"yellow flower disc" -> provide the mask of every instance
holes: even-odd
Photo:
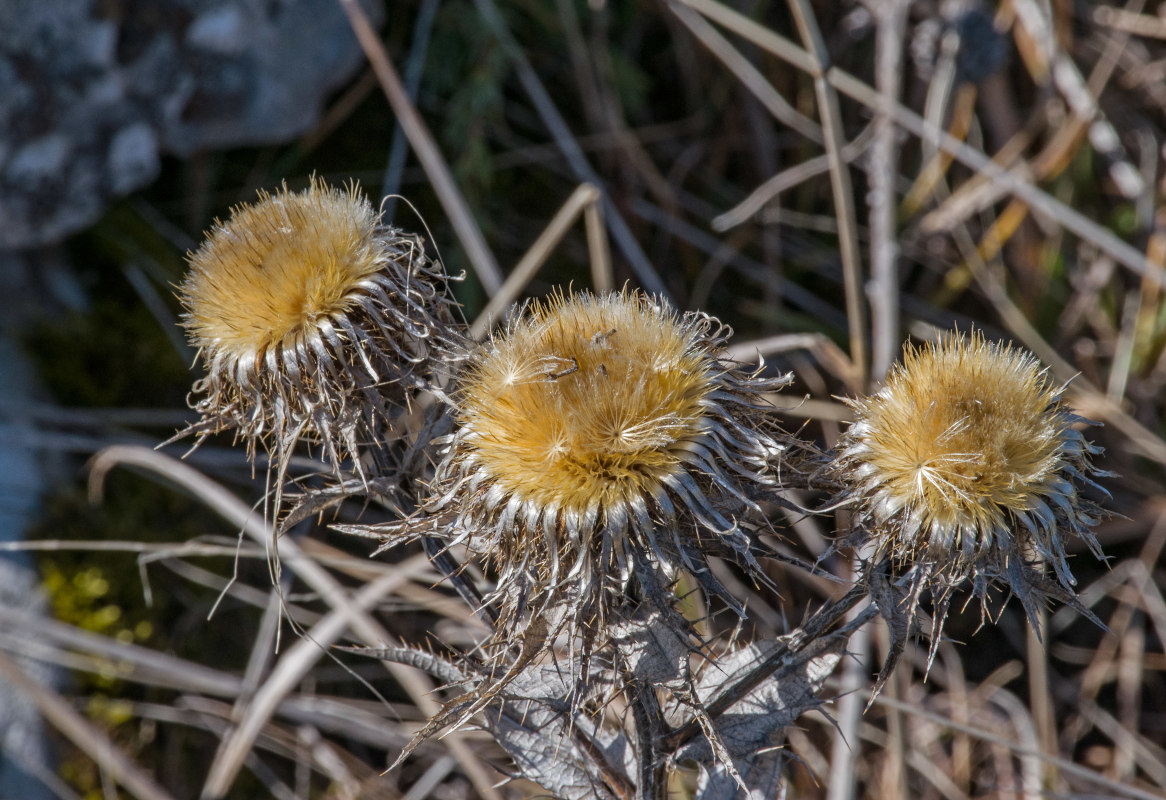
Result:
[[[339,470],[343,461],[361,471],[361,452],[376,458],[399,410],[409,405],[409,393],[425,383],[443,343],[458,337],[451,326],[453,303],[441,265],[426,258],[422,238],[382,224],[377,212],[355,185],[337,190],[314,178],[304,191],[260,192],[257,203],[235,207],[227,222],[216,221],[203,244],[189,256],[190,270],[179,289],[189,339],[202,353],[208,376],[195,383],[192,402],[202,418],[183,433],[205,434],[232,427],[247,441],[252,456],[259,442],[276,455],[281,472],[300,438],[322,444],[321,454]]]
[[[987,343],[980,336],[951,338],[941,346],[907,351],[882,391],[858,405],[863,415],[859,436],[866,451],[864,472],[877,486],[877,515],[882,517],[905,509],[916,516],[916,527],[903,533],[911,540],[933,531],[944,544],[957,545],[962,534],[988,538],[1005,534],[1011,515],[1031,513],[1063,487],[1059,477],[1065,420],[1055,412],[1058,394],[1036,361],[1023,352]]]
[[[849,486],[847,492],[855,502],[854,522],[871,549],[870,568],[878,573],[882,559],[889,558],[893,570],[905,569],[910,575],[908,598],[893,607],[911,626],[920,591],[928,587],[934,600],[933,657],[955,588],[969,579],[986,615],[989,585],[1002,582],[1020,601],[1033,625],[1038,626],[1038,611],[1051,598],[1085,609],[1075,596],[1065,548],[1069,536],[1081,539],[1097,557],[1104,557],[1092,528],[1105,512],[1078,492],[1080,484],[1106,493],[1092,478],[1109,474],[1093,468],[1091,457],[1101,452],[1073,426],[1088,421],[1073,415],[1062,401],[1063,388],[1053,384],[1035,357],[1023,350],[985,340],[982,334],[954,334],[919,349],[907,347],[901,364],[893,367],[881,391],[850,402],[857,418],[840,442],[840,452],[830,470]],[[1046,567],[1051,567],[1056,581],[1047,578]]]
[[[568,303],[561,296],[544,305],[538,304],[479,360],[463,387],[460,420],[471,432],[466,444],[476,452],[478,467],[506,492],[535,505],[577,512],[599,505],[603,509],[658,495],[667,477],[680,469],[683,445],[702,431],[703,400],[714,387],[707,373],[708,358],[694,343],[692,334],[674,317],[641,296],[614,294],[598,297],[583,295]]]
[[[384,268],[384,247],[376,235],[378,218],[370,203],[354,190],[339,190],[314,180],[304,192],[261,193],[259,203],[237,207],[228,223],[217,223],[207,240],[190,258],[191,271],[183,288],[189,312],[186,325],[195,343],[232,359],[262,359],[269,350],[290,348],[315,333],[321,320],[346,312],[355,304],[360,283]]]

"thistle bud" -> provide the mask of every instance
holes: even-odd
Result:
[[[179,288],[189,340],[201,353],[208,375],[195,383],[192,404],[203,418],[185,433],[207,434],[232,427],[246,441],[252,458],[258,442],[275,453],[281,472],[297,441],[306,436],[319,443],[336,470],[346,458],[357,464],[361,449],[384,435],[395,412],[408,402],[408,390],[424,383],[434,346],[450,323],[452,303],[441,266],[426,257],[420,237],[384,226],[369,202],[353,185],[341,191],[315,179],[303,192],[260,193],[258,203],[236,207],[227,223],[216,221],[205,242],[189,257],[190,271]]]
[[[778,427],[764,395],[787,385],[789,377],[762,378],[717,360],[728,330],[705,314],[677,314],[661,300],[626,291],[602,295],[580,294],[529,305],[503,332],[470,354],[455,387],[456,429],[446,440],[429,501],[418,518],[379,529],[390,543],[425,533],[461,545],[490,562],[497,575],[497,587],[487,599],[498,607],[501,643],[522,643],[527,652],[561,634],[582,642],[586,653],[610,620],[613,610],[632,596],[667,604],[679,570],[691,572],[708,591],[722,593],[707,565],[708,556],[728,557],[760,581],[766,580],[754,557],[759,545],[745,518],[764,525],[754,498],[778,489],[777,473],[791,439]]]
[[[920,349],[908,346],[879,393],[850,402],[857,418],[843,439],[834,472],[847,483],[856,502],[856,523],[865,532],[877,561],[886,556],[895,567],[913,569],[946,609],[946,599],[954,587],[969,578],[982,600],[990,582],[999,580],[1018,596],[1034,623],[1041,604],[1050,597],[1078,606],[1064,546],[1069,537],[1081,538],[1099,558],[1100,546],[1091,530],[1103,512],[1080,493],[1084,485],[1101,490],[1091,478],[1102,475],[1090,462],[1100,451],[1075,427],[1086,421],[1074,415],[1063,402],[1064,387],[1056,387],[1031,353],[985,340],[979,332],[966,336],[955,333]],[[1052,566],[1055,583],[1044,576],[1044,565]]]

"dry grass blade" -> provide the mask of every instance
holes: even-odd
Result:
[[[583,183],[574,191],[516,265],[503,284],[470,326],[470,335],[476,339],[481,339],[499,319],[503,312],[512,305],[560,242],[570,227],[580,215],[597,204],[600,199],[600,192],[594,185]],[[590,223],[588,229],[590,237]]]
[[[201,797],[217,800],[225,795],[234,780],[262,727],[266,724],[282,701],[303,678],[317,660],[326,654],[328,646],[337,640],[353,622],[356,616],[365,612],[375,603],[409,579],[408,572],[424,565],[428,559],[423,555],[417,555],[406,561],[393,571],[365,585],[345,605],[335,608],[310,630],[305,631],[301,639],[283,655],[252,700],[243,710],[238,726],[224,737],[203,788]]]
[[[241,548],[235,545],[215,544],[207,542],[165,543],[130,541],[87,540],[55,540],[0,542],[0,552],[59,552],[72,551],[95,552],[135,553],[151,556],[157,559],[208,556],[254,558],[263,557],[266,553],[257,549]]]
[[[869,198],[870,264],[871,279],[869,293],[872,329],[871,346],[871,378],[878,382],[897,357],[900,348],[898,259],[899,253],[896,212],[897,206],[895,183],[898,173],[897,130],[893,120],[893,109],[899,102],[905,27],[909,3],[904,0],[890,0],[870,4],[876,26],[875,79],[881,103],[875,117],[869,170],[870,192]]]
[[[82,717],[59,695],[31,679],[7,656],[0,654],[0,675],[20,692],[34,701],[45,719],[90,757],[113,779],[140,800],[171,800],[172,796],[161,787],[154,779],[135,764],[103,733]]]
[[[950,154],[957,160],[1030,205],[1035,210],[1092,244],[1138,275],[1154,275],[1156,280],[1162,281],[1162,267],[1148,261],[1144,254],[1098,223],[1034,185],[1022,176],[1002,168],[986,155],[931,124],[909,108],[896,104],[891,110],[897,125],[918,138],[931,137],[941,150]],[[714,0],[673,0],[686,4],[792,65],[812,75],[822,70],[810,52]],[[882,103],[879,93],[866,83],[836,67],[825,69],[823,78],[829,85],[873,111],[878,111]]]
[[[846,385],[851,391],[858,392],[863,381],[855,366],[846,355],[834,342],[823,334],[782,334],[758,340],[742,342],[730,345],[725,350],[726,357],[731,361],[746,362],[773,354],[786,353],[797,350],[805,350],[812,354],[818,363]],[[820,403],[827,401],[815,400]],[[844,418],[850,418],[848,413]]]
[[[1092,81],[1087,83],[1074,62],[1058,48],[1057,38],[1052,32],[1053,21],[1046,16],[1044,7],[1033,0],[1017,0],[1013,5],[1017,23],[1024,26],[1030,39],[1043,49],[1041,55],[1048,64],[1049,76],[1076,117],[1088,125],[1088,138],[1098,154],[1110,161],[1109,174],[1116,187],[1126,198],[1137,198],[1145,189],[1141,176],[1128,161],[1122,151],[1119,136],[1101,111],[1095,98],[1101,87]]]
[[[1008,194],[1006,189],[982,174],[977,172],[920,219],[918,226],[921,233],[932,234],[950,229],[965,222],[968,218],[999,201]],[[994,162],[1004,168],[1015,170],[1024,175],[1031,174],[1032,164],[1026,161],[1018,162],[1023,152],[1031,143],[1031,134],[1022,130],[1016,134],[992,156]],[[926,176],[907,198],[913,206],[921,205],[925,200],[924,192],[938,183],[938,177]],[[944,162],[942,168],[946,171],[954,157],[950,153],[941,151],[935,158]],[[966,132],[953,127],[952,137],[961,141]],[[904,201],[904,211],[911,212],[913,207]],[[1055,139],[1061,138],[1062,134],[1058,134]]]
[[[348,17],[359,42],[373,67],[397,118],[427,174],[480,281],[489,294],[494,294],[502,284],[501,271],[449,170],[424,121],[410,101],[407,93],[380,40],[373,29],[367,16],[356,0],[338,0]]]
[[[867,662],[870,654],[870,626],[864,626],[855,633],[848,645],[851,656],[845,660],[841,678],[843,697],[839,700],[836,715],[837,720],[830,756],[830,769],[828,776],[827,800],[852,800],[857,794],[857,778],[856,765],[862,753],[858,730],[862,717],[864,705],[858,691],[868,680]]]
[[[242,687],[238,677],[202,665],[136,645],[123,643],[55,620],[47,620],[33,614],[6,606],[0,616],[13,643],[12,651],[46,660],[59,659],[53,652],[76,652],[126,665],[132,669],[121,677],[186,692],[195,692],[223,697],[235,697]]]
[[[677,17],[733,74],[765,107],[773,117],[816,144],[824,144],[822,127],[804,116],[786,100],[744,56],[699,14],[680,4],[671,4],[670,7]]]
[[[929,721],[952,731],[966,734],[982,741],[996,743],[1010,753],[1022,758],[1032,758],[1052,764],[1062,771],[1108,792],[1108,796],[1115,798],[1131,798],[1135,800],[1160,800],[1160,795],[1112,780],[1093,770],[1063,758],[1043,752],[1039,747],[1026,746],[1021,743],[1004,739],[997,733],[974,725],[960,723],[936,713],[902,701],[895,701],[881,695],[873,701],[876,706],[893,706],[903,713]],[[859,693],[868,696],[862,689]]]
[[[838,228],[839,248],[843,271],[850,346],[850,357],[864,384],[870,380],[867,344],[865,295],[852,184],[848,165],[843,156],[845,140],[837,94],[825,77],[829,57],[812,9],[806,0],[790,0],[789,6],[813,66],[809,73],[813,79],[823,131],[826,154],[830,164],[830,173]]]
[[[474,0],[479,12],[501,43],[515,67],[520,82],[568,163],[577,180],[594,185],[600,190],[606,219],[611,233],[618,247],[630,264],[643,289],[651,293],[667,296],[666,286],[644,253],[619,212],[603,189],[604,183],[589,162],[536,72],[507,28],[493,0]]]
[[[1101,6],[1094,9],[1092,13],[1093,21],[1103,26],[1140,36],[1166,39],[1166,20],[1159,16],[1145,14],[1127,9],[1121,9],[1105,6]]]
[[[584,206],[585,227],[591,268],[592,288],[596,293],[604,293],[614,290],[614,278],[606,225],[604,220],[603,205],[597,201]]]
[[[1057,735],[1055,710],[1050,679],[1047,652],[1035,629],[1030,627],[1026,633],[1026,663],[1028,674],[1028,685],[1030,693],[1029,706],[1037,733],[1036,738],[1041,750],[1050,754],[1057,753]],[[1045,761],[1042,781],[1043,785],[1057,785],[1060,781],[1055,764]],[[1047,629],[1047,613],[1041,613],[1042,629]]]
[[[192,468],[170,457],[145,448],[130,446],[115,446],[102,451],[91,461],[91,485],[97,494],[108,471],[119,465],[134,466],[164,477],[192,493],[201,501],[259,543],[266,545],[273,541],[271,526],[228,491]],[[319,594],[334,610],[348,606],[348,595],[334,577],[301,550],[294,540],[289,538],[281,542],[279,557],[281,563],[293,571]],[[456,737],[446,737],[445,743],[481,794],[493,800],[502,800],[493,781],[477,757]],[[393,663],[389,669],[425,714],[432,715],[440,709],[430,694],[434,686],[424,673]],[[369,646],[379,647],[394,639],[378,622],[365,613],[357,613],[351,623],[352,630]]]
[[[735,207],[712,219],[712,228],[720,233],[742,224],[756,215],[778,195],[831,169],[829,156],[823,155],[805,160],[778,173],[759,186]],[[873,129],[869,127],[842,148],[842,159],[849,164],[861,156],[869,147]]]

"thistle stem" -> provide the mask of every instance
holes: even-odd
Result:
[[[840,621],[868,595],[864,586],[855,586],[842,597],[820,608],[803,626],[787,637],[785,642],[739,680],[726,687],[706,705],[707,716],[714,719],[725,712],[770,676],[779,671],[790,657],[803,651],[810,645],[829,646],[831,637],[826,636],[826,631]],[[661,740],[661,747],[666,750],[674,750],[701,731],[699,723],[694,719],[668,734]],[[834,633],[847,637],[877,614],[877,609],[872,603],[846,625]]]

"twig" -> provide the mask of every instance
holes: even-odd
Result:
[[[893,108],[898,103],[902,65],[903,39],[909,0],[888,0],[867,4],[876,21],[875,72],[876,85],[881,102],[874,121],[874,138],[871,148],[869,176],[869,216],[871,284],[869,293],[872,326],[871,377],[879,381],[896,357],[900,346],[898,314],[898,282],[897,263],[899,252],[896,233],[897,204],[894,182],[898,172],[897,130],[893,120]]]
[[[738,252],[733,252],[729,258],[730,262],[744,274],[766,286],[772,286],[788,301],[827,324],[843,327],[847,324],[844,314],[812,292],[794,282],[783,278],[761,264]],[[722,241],[705,230],[670,215],[644,198],[631,198],[629,206],[632,213],[667,230],[671,234],[707,254],[716,254],[723,245]]]
[[[91,483],[98,488],[107,472],[120,464],[135,466],[167,478],[188,491],[255,540],[265,545],[272,541],[272,529],[245,504],[225,489],[190,467],[166,455],[144,448],[129,446],[116,446],[100,452],[91,462]],[[351,601],[341,585],[323,568],[304,554],[293,538],[286,538],[281,545],[282,563],[293,570],[334,609],[347,606]],[[492,800],[502,800],[484,767],[462,741],[448,736],[443,742],[456,757],[477,791]],[[439,705],[430,695],[433,687],[427,675],[393,664],[390,670],[424,714],[433,715],[439,710]],[[353,617],[352,626],[355,633],[369,645],[379,646],[393,639],[386,630],[368,614],[362,613]]]
[[[134,763],[102,732],[91,724],[72,708],[57,694],[28,677],[12,660],[0,652],[0,675],[23,695],[34,701],[44,718],[92,759],[99,767],[140,800],[171,800],[172,796],[147,773]]]
[[[1001,167],[984,154],[929,123],[909,108],[896,104],[892,111],[897,124],[916,137],[932,136],[940,149],[949,153],[957,160],[1027,203],[1036,211],[1057,222],[1074,234],[1089,241],[1138,275],[1154,274],[1160,282],[1166,283],[1162,267],[1147,260],[1144,254],[1107,229],[1035,186],[1024,177]],[[805,49],[714,0],[672,0],[683,2],[789,63],[811,74],[818,70],[815,60]],[[832,67],[825,71],[825,81],[842,93],[877,111],[881,103],[878,93],[864,82],[836,67]]]
[[[401,800],[422,800],[430,795],[431,791],[437,787],[448,774],[456,763],[452,756],[446,755],[434,762],[410,788],[406,794],[402,796]]]
[[[630,264],[643,288],[650,293],[668,295],[662,280],[643,252],[626,223],[609,197],[599,176],[591,166],[543,84],[509,31],[493,0],[474,0],[480,14],[498,38],[504,50],[515,66],[519,81],[530,98],[537,112],[563,154],[577,180],[592,184],[600,191],[608,225],[616,244]]]
[[[966,734],[984,741],[997,742],[1016,756],[1034,758],[1054,764],[1063,772],[1088,781],[1106,790],[1112,798],[1127,797],[1136,800],[1161,800],[1159,795],[1141,789],[1137,787],[1118,783],[1088,768],[1066,759],[1043,752],[1038,748],[1026,747],[1016,742],[1004,739],[994,732],[968,724],[962,724],[940,714],[926,710],[917,704],[893,700],[881,694],[874,701],[875,705],[894,707],[907,714],[931,721],[945,729]],[[864,696],[869,696],[869,691],[861,688],[860,693]]]
[[[418,92],[423,67],[438,6],[440,0],[424,0],[418,12],[411,40],[411,47],[405,69],[404,86],[408,97],[412,103]],[[384,219],[389,223],[393,223],[397,202],[396,194],[399,190],[407,155],[407,143],[402,126],[398,121],[394,126],[390,149],[382,182],[382,195],[385,199],[381,208]]]
[[[839,228],[839,247],[843,270],[851,360],[865,384],[869,379],[866,340],[866,310],[863,301],[864,291],[852,186],[848,166],[842,155],[845,140],[837,94],[825,75],[829,62],[825,43],[807,0],[790,0],[789,6],[812,63],[810,74],[814,82],[823,129],[826,154],[830,162],[830,174],[836,215]]]
[[[327,652],[327,648],[353,624],[357,615],[363,613],[382,597],[408,579],[408,572],[424,564],[428,556],[418,554],[399,565],[398,569],[365,586],[346,603],[333,609],[281,657],[277,666],[248,705],[237,728],[223,738],[200,795],[204,798],[219,798],[226,795],[262,727],[268,722],[280,703],[319,658]]]
[[[585,183],[578,186],[516,265],[505,281],[471,325],[470,332],[473,338],[480,339],[488,332],[498,316],[515,301],[583,210],[597,202],[601,194],[595,186]]]
[[[745,88],[749,90],[774,118],[817,144],[824,144],[822,127],[801,114],[775,89],[756,67],[700,15],[683,5],[672,3],[668,6],[677,17],[702,44],[719,59],[742,84]]]
[[[830,169],[830,159],[826,154],[805,160],[778,173],[760,185],[736,206],[713,219],[711,225],[714,230],[723,232],[743,223],[756,214],[777,195]],[[849,163],[860,156],[869,146],[873,128],[868,126],[852,141],[847,143],[842,149],[842,159]]]
[[[373,29],[367,16],[356,0],[338,0],[378,78],[397,119],[409,140],[444,209],[481,283],[488,293],[493,295],[502,284],[501,271],[451,174],[428,128],[412,103],[380,40]]]

